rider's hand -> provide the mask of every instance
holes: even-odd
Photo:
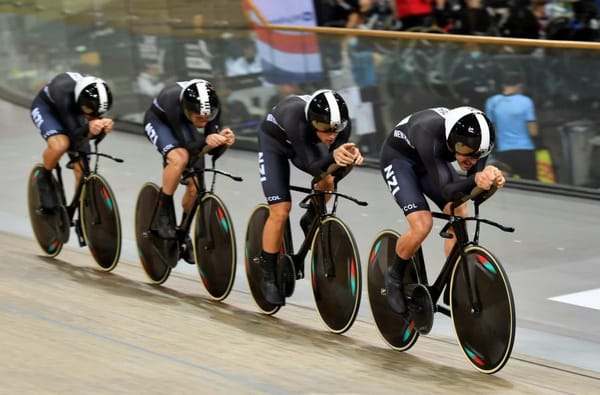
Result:
[[[104,130],[104,123],[105,125],[104,119],[92,119],[94,120],[90,120],[88,124],[88,128],[89,132],[93,135],[97,135],[103,132]]]
[[[231,129],[227,128],[219,132],[220,135],[225,137],[226,138],[225,143],[227,146],[231,146],[235,141],[235,135],[233,131]]]
[[[354,164],[358,156],[362,164],[362,157],[359,150],[355,147],[354,143],[345,143],[340,146],[333,151],[333,156],[335,163],[341,166],[345,166]]]
[[[354,164],[358,165],[362,165],[364,159],[358,147],[354,146],[350,151],[354,153]]]
[[[498,188],[502,188],[505,183],[505,179],[502,173],[499,169],[494,166],[488,165],[482,171],[475,174],[475,182],[478,187],[485,190],[489,190],[493,184],[496,184]]]
[[[205,140],[207,145],[214,148],[221,145],[226,144],[227,138],[227,137],[222,135],[218,133],[212,133],[212,134],[207,135]]]
[[[114,126],[114,122],[112,119],[108,118],[102,118],[101,121],[103,121],[103,130],[105,133],[109,133],[113,130]]]

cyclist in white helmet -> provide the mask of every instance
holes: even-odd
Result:
[[[204,157],[194,158],[206,146],[212,147],[210,155],[221,155],[226,148],[235,142],[234,132],[228,128],[220,129],[220,102],[214,87],[210,82],[200,79],[193,79],[188,81],[178,82],[165,87],[154,99],[144,118],[144,130],[148,138],[163,157],[162,185],[157,215],[157,235],[165,239],[176,239],[176,221],[173,197],[183,172],[190,160],[195,160],[193,166],[197,169],[204,169]],[[183,215],[188,215],[197,193],[194,182],[188,182],[182,201]]]
[[[339,93],[328,89],[321,89],[310,95],[289,95],[272,108],[258,128],[259,152],[259,166],[262,188],[270,209],[270,213],[263,230],[263,250],[257,259],[263,270],[263,293],[266,300],[275,305],[281,305],[284,301],[275,281],[275,268],[282,240],[284,226],[291,210],[290,175],[290,162],[300,170],[317,178],[328,169],[329,165],[336,163],[344,168],[352,164],[362,165],[363,158],[358,148],[349,141],[351,130],[351,123],[346,103]],[[327,176],[319,181],[314,187],[319,190],[334,190],[337,183],[345,174],[340,173]],[[315,208],[312,204],[299,222],[305,232],[317,213]]]
[[[398,239],[396,246],[396,258],[385,274],[385,282],[388,302],[393,311],[400,314],[407,314],[407,309],[402,280],[407,265],[432,229],[433,221],[426,196],[445,212],[450,213],[449,202],[456,198],[457,194],[468,193],[476,186],[488,191],[494,184],[501,188],[505,182],[501,171],[497,168],[486,164],[486,158],[493,149],[495,140],[495,132],[492,123],[483,112],[471,107],[464,106],[453,109],[441,108],[431,108],[411,114],[398,123],[383,144],[380,155],[380,169],[388,187],[397,203],[402,209],[408,223],[408,228]],[[455,210],[455,215],[467,216],[467,204],[465,203]],[[446,239],[444,248],[447,256],[456,239]],[[455,161],[466,176],[459,175],[451,163]]]
[[[81,148],[79,142],[90,133],[96,135],[102,132],[108,133],[113,130],[114,124],[113,119],[102,117],[112,107],[112,94],[106,82],[97,77],[74,72],[66,72],[57,75],[41,89],[34,99],[31,106],[31,117],[47,144],[43,154],[43,160],[44,170],[38,180],[42,208],[51,211],[57,207],[58,203],[51,178],[51,172],[56,166],[62,156],[70,149],[77,149],[85,152],[89,150],[89,143],[85,143]],[[75,163],[73,168],[77,186],[82,175],[82,170],[79,164]]]

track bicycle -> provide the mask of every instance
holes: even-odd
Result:
[[[181,258],[185,259],[188,263],[196,265],[201,281],[212,299],[219,301],[225,299],[232,289],[236,271],[236,247],[234,230],[230,215],[224,203],[214,192],[217,173],[239,182],[242,178],[215,168],[216,158],[212,157],[212,168],[196,169],[192,166],[196,159],[190,160],[181,177],[181,183],[194,182],[198,193],[188,216],[184,216],[176,230],[176,239],[162,239],[157,235],[155,220],[160,192],[160,187],[154,183],[148,182],[143,185],[138,195],[135,212],[135,229],[138,254],[143,268],[152,283],[159,285],[165,282]],[[212,181],[209,189],[205,188],[204,173],[213,173]],[[205,155],[212,147],[207,146],[196,158]],[[189,238],[192,226],[194,230],[193,239]]]
[[[336,191],[323,191],[297,186],[290,186],[290,190],[307,194],[299,204],[301,208],[307,209],[311,200],[321,215],[316,215],[299,249],[294,252],[290,221],[288,217],[284,230],[282,247],[276,269],[278,287],[283,296],[287,298],[291,297],[295,288],[295,281],[305,278],[304,259],[311,250],[310,265],[312,291],[317,309],[323,322],[331,332],[339,334],[346,332],[352,325],[357,315],[360,304],[362,283],[360,259],[354,238],[349,228],[336,215],[339,197],[365,207],[367,203]],[[262,269],[257,259],[262,249],[262,237],[264,225],[269,215],[269,205],[259,203],[252,212],[247,225],[245,241],[245,264],[247,279],[254,301],[262,313],[273,316],[282,306],[269,303],[265,298],[261,290],[263,278]],[[336,171],[339,166],[333,165],[321,178]],[[334,197],[330,210],[327,206],[326,196]],[[318,183],[318,178],[311,185]]]
[[[122,240],[120,216],[115,196],[106,179],[98,173],[99,157],[105,157],[121,164],[124,160],[98,152],[98,145],[105,136],[104,132],[96,136],[90,134],[79,142],[76,148],[67,152],[70,159],[66,167],[72,170],[76,162],[80,164],[83,174],[68,206],[66,202],[61,166],[59,162],[53,171],[51,177],[54,184],[55,198],[59,205],[56,209],[48,210],[41,208],[38,184],[38,180],[43,170],[43,164],[36,164],[31,171],[28,184],[28,205],[30,221],[38,244],[47,256],[54,257],[60,253],[64,244],[68,242],[70,234],[70,228],[74,227],[80,247],[87,246],[100,269],[107,272],[115,269],[120,257]],[[89,153],[81,148],[89,141],[92,148]],[[92,167],[89,159],[95,156],[95,162]]]
[[[404,274],[404,291],[407,298],[408,314],[403,316],[392,311],[387,300],[384,279],[384,273],[393,261],[398,233],[392,230],[384,230],[377,235],[370,250],[368,270],[368,292],[372,313],[377,327],[385,342],[395,350],[406,351],[414,345],[420,334],[427,334],[433,325],[434,312],[439,312],[451,318],[459,345],[470,364],[478,371],[489,374],[497,373],[509,359],[515,338],[515,307],[510,283],[505,271],[498,260],[490,251],[479,245],[480,224],[485,223],[506,232],[514,232],[513,228],[479,217],[479,206],[495,192],[495,188],[487,191],[475,187],[470,194],[452,203],[450,215],[433,211],[433,217],[447,221],[439,234],[444,238],[454,237],[447,231],[451,227],[455,231],[456,243],[434,282],[429,284],[422,249],[417,250]],[[473,200],[476,214],[471,217],[454,217],[454,209],[468,200]],[[476,223],[473,238],[468,235],[467,224],[470,220]],[[443,292],[443,301],[438,303]]]

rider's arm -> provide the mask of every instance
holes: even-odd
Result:
[[[67,130],[64,131],[70,133],[74,140],[78,140],[86,137],[89,131],[88,123],[84,121],[84,117],[83,114],[76,112],[77,108],[72,97],[72,92],[67,92],[59,87],[54,88],[51,84],[48,88],[53,99],[53,105],[63,127]]]
[[[298,167],[306,169],[307,172],[315,177],[319,177],[322,173],[326,172],[329,166],[335,162],[333,152],[342,145],[348,142],[351,128],[350,120],[345,129],[340,132],[333,144],[329,146],[326,152],[322,150],[320,145],[312,143],[303,139],[299,139],[290,138],[296,154],[294,162]]]
[[[465,176],[458,176],[449,161],[451,157],[445,157],[447,150],[445,146],[445,142],[437,139],[426,138],[427,134],[424,130],[423,133],[415,133],[412,141],[418,151],[427,173],[430,178],[433,185],[437,186],[446,201],[451,201],[472,190],[476,186],[474,178],[475,170],[480,168],[481,164],[479,163]],[[481,163],[486,160],[480,160]]]

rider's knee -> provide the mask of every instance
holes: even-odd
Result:
[[[183,170],[187,165],[189,159],[189,155],[186,149],[182,148],[176,148],[171,150],[167,155],[168,164],[179,169]]]
[[[280,223],[284,223],[288,219],[291,208],[291,202],[281,202],[279,203],[273,204],[269,206],[270,210],[269,216],[270,220]]]
[[[58,134],[48,138],[47,142],[47,146],[49,150],[57,154],[64,154],[68,149],[70,145],[70,140],[66,135]]]
[[[410,214],[407,217],[409,224],[410,231],[417,237],[424,240],[431,231],[433,224],[433,218],[430,212],[426,211],[418,211]]]

